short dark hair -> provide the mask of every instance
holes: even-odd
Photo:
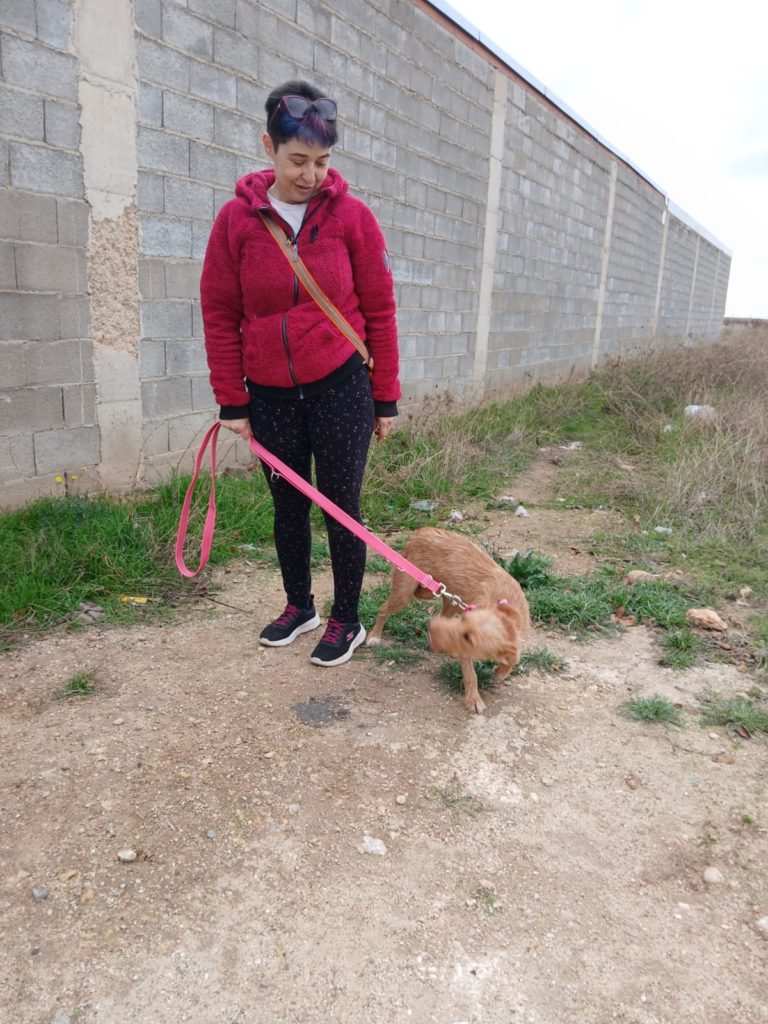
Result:
[[[331,147],[337,142],[336,121],[327,121],[315,112],[300,120],[293,118],[284,107],[278,110],[281,98],[287,95],[303,96],[309,100],[316,100],[326,95],[323,91],[307,82],[298,80],[284,83],[273,90],[269,95],[265,104],[267,116],[267,131],[276,149],[280,144],[296,138],[303,143]]]

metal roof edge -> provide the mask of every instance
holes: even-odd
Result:
[[[518,75],[615,156],[630,167],[654,188],[665,197],[669,212],[731,258],[732,251],[670,199],[666,190],[632,160],[619,150],[550,89],[497,45],[494,41],[443,0],[428,0],[429,4],[441,13]]]

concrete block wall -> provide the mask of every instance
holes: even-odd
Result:
[[[35,480],[44,492],[61,490],[55,479],[66,472],[92,479],[101,452],[95,409],[94,377],[87,291],[86,256],[89,217],[84,191],[80,136],[76,58],[69,52],[72,29],[72,4],[28,1],[0,4],[0,178],[0,479],[3,503],[14,504],[30,495],[29,481]]]
[[[544,89],[454,24],[438,0],[81,0],[0,0],[0,351],[5,371],[0,387],[0,505],[56,489],[54,476],[88,467],[88,477],[113,489],[151,481],[189,463],[203,431],[216,414],[205,364],[198,292],[200,269],[213,218],[243,173],[266,166],[261,145],[266,94],[278,81],[307,77],[338,98],[342,119],[335,164],[379,217],[391,251],[398,299],[404,411],[430,396],[451,393],[473,401],[588,372],[603,359],[685,339],[698,342],[719,336],[731,257],[624,158],[551,100]],[[249,459],[248,450],[234,441],[225,443],[224,462]]]

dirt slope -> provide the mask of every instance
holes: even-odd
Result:
[[[653,635],[643,627],[586,645],[538,629],[530,644],[545,644],[569,662],[564,676],[523,676],[490,696],[487,716],[472,719],[437,686],[435,655],[406,674],[378,664],[364,650],[347,665],[328,671],[308,664],[314,634],[281,651],[260,649],[255,636],[266,615],[282,605],[277,574],[243,564],[219,575],[221,604],[201,605],[171,625],[54,635],[2,655],[0,693],[3,769],[0,785],[0,1018],[16,1024],[289,1024],[437,1022],[441,1024],[754,1024],[768,1020],[765,979],[768,944],[756,921],[768,913],[768,757],[759,740],[733,745],[722,730],[702,730],[692,714],[684,732],[631,723],[615,713],[627,695],[660,692],[689,707],[707,685],[727,694],[745,690],[745,676],[722,664],[677,673],[660,668]],[[590,569],[590,532],[604,528],[607,514],[535,509],[551,471],[546,457],[513,490],[532,504],[530,520],[494,512],[484,533],[499,550],[531,545],[555,557],[562,572]],[[54,692],[76,672],[95,668],[101,684],[98,694],[80,701],[55,699]],[[723,881],[705,884],[705,868],[717,867]],[[315,587],[322,602],[331,584],[325,573]],[[117,860],[124,848],[138,852],[133,864]]]

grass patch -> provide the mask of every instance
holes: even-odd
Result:
[[[75,674],[66,682],[57,695],[62,698],[77,697],[85,697],[94,694],[97,690],[97,686],[94,672],[90,670],[86,670]]]
[[[385,665],[398,671],[407,671],[410,667],[423,661],[425,657],[424,653],[404,644],[395,642],[388,644],[369,648],[377,664]]]
[[[637,721],[682,727],[683,723],[680,713],[671,702],[658,695],[653,695],[646,697],[641,697],[630,699],[620,706],[619,713],[632,720]]]
[[[551,572],[552,560],[546,556],[537,553],[529,548],[523,553],[517,552],[512,559],[506,560],[499,556],[494,555],[494,560],[504,569],[517,580],[524,591],[547,585],[552,583],[555,575]]]
[[[382,639],[382,648],[386,653],[394,644],[406,649],[426,650],[428,646],[428,626],[431,608],[433,612],[441,606],[441,602],[437,598],[435,603],[418,600],[413,601],[401,611],[387,620]],[[362,592],[360,602],[360,619],[368,632],[371,628],[380,607],[387,599],[389,594],[389,583],[385,583]]]
[[[705,651],[706,647],[698,637],[687,627],[683,627],[670,630],[660,638],[659,644],[664,652],[660,663],[666,667],[680,670],[692,667],[695,663],[697,656]]]
[[[438,672],[438,677],[441,688],[447,693],[454,695],[460,695],[464,692],[461,668],[458,662],[453,659],[442,663]],[[473,663],[477,677],[479,691],[492,691],[495,682],[493,674],[495,663],[490,661],[479,661]]]
[[[706,693],[700,699],[701,725],[725,727],[731,733],[744,738],[750,738],[759,733],[768,733],[768,705],[763,698],[755,699],[748,696],[738,696],[730,698],[723,698],[714,693]]]
[[[449,786],[442,788],[434,787],[432,791],[441,802],[445,808],[452,811],[465,813],[471,816],[475,816],[486,810],[477,798],[466,792],[458,781],[453,781]]]
[[[568,667],[566,661],[553,653],[547,647],[543,646],[523,652],[519,663],[514,670],[514,674],[527,674],[535,670],[544,675],[557,674],[567,671]]]

